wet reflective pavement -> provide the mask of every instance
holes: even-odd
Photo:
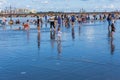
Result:
[[[61,29],[62,33],[62,42],[57,42],[55,38],[54,40],[56,34],[50,33],[49,30],[49,26],[48,24],[48,28],[43,27],[39,33],[37,30],[24,31],[2,30],[2,28],[0,28],[0,80],[119,80],[120,78],[119,73],[120,75],[120,40],[120,29],[119,24],[120,26],[120,21],[117,21],[116,25],[115,23],[116,31],[113,39],[109,37],[109,33],[107,29],[107,22],[99,22],[88,24],[84,24],[80,26],[76,25],[75,25],[74,29],[62,27]]]

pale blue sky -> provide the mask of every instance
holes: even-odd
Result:
[[[97,10],[103,10],[107,9],[111,10],[116,9],[120,9],[120,1],[118,0],[0,0],[0,7],[3,8],[10,5],[17,8],[25,8],[36,9],[40,11],[52,11],[50,10],[55,11],[79,11],[81,7],[82,8],[83,8],[87,10],[88,11],[92,11],[96,9]]]

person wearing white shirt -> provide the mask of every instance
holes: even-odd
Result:
[[[54,30],[55,30],[54,18],[56,17],[52,16],[49,18],[50,25],[50,29],[51,31],[53,26]]]
[[[60,28],[58,28],[57,39],[59,41],[61,41],[61,37],[62,33],[60,30]]]

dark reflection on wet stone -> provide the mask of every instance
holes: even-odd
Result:
[[[39,31],[37,37],[38,43],[38,47],[40,50],[40,33]]]
[[[27,39],[28,44],[29,42],[30,36],[30,32],[28,31],[26,31]]]
[[[80,25],[78,29],[79,31],[78,33],[80,37],[81,27]]]
[[[50,38],[51,40],[55,40],[55,32],[54,31],[50,31]]]
[[[111,55],[114,55],[115,47],[114,43],[114,39],[112,35],[112,32],[110,31],[108,31],[108,36],[109,40],[110,48]]]
[[[12,30],[12,25],[10,25],[10,29]]]
[[[60,40],[58,40],[57,43],[57,47],[58,55],[58,59],[60,59],[62,52],[62,45]]]
[[[6,30],[6,26],[4,25],[2,26],[3,30]]]
[[[113,40],[115,39],[111,38],[110,43],[111,51],[111,55],[113,55],[115,50],[114,40],[113,42]]]
[[[73,27],[72,29],[72,38],[74,41],[75,37],[75,32]]]
[[[55,31],[50,31],[50,35],[51,43],[52,48],[54,48],[55,38]]]
[[[57,46],[58,54],[61,54],[62,52],[62,47],[60,39],[58,42],[57,40]]]
[[[61,25],[61,30],[62,34],[61,35],[62,39],[61,41],[57,41],[57,37],[58,35],[56,30],[56,32],[52,31],[48,31],[51,30],[49,24],[47,29],[44,24],[42,29],[40,31],[40,24],[37,31],[36,26],[37,25],[30,25],[30,27],[35,29],[31,29],[28,31],[24,30],[23,32],[22,30],[16,31],[10,30],[10,26],[6,26],[6,30],[4,32],[3,27],[0,27],[0,76],[0,80],[39,80],[37,79],[44,80],[74,80],[72,79],[79,80],[110,80],[119,80],[120,76],[119,77],[120,71],[120,63],[119,65],[120,57],[120,40],[119,42],[120,36],[120,29],[119,24],[120,26],[120,21],[119,21],[116,27],[116,31],[114,35],[114,40],[111,36],[111,32],[108,32],[107,27],[107,23],[97,22],[96,21],[95,25],[90,23],[83,23],[84,25],[78,26],[78,24],[76,24],[72,30],[71,26],[69,29],[64,26],[62,27]],[[16,24],[15,26],[11,26],[16,29]],[[46,31],[43,30],[46,28]],[[80,39],[79,37],[80,34]],[[28,43],[29,40],[29,45]],[[100,75],[103,74],[105,75]]]
[[[47,21],[45,24],[45,27],[47,27]]]

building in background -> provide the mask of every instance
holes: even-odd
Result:
[[[25,14],[32,13],[36,13],[38,12],[34,9],[21,8],[17,8],[13,7],[9,6],[11,7],[7,7],[5,8],[0,10],[0,13],[5,14]]]

